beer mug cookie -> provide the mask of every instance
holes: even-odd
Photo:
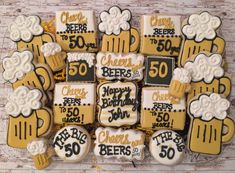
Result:
[[[96,57],[97,62],[96,65],[96,76],[101,79],[111,80],[116,79],[123,79],[131,81],[134,80],[139,81],[143,79],[144,61],[144,56],[140,54],[129,53],[123,54],[125,53],[107,53],[99,52]]]
[[[213,53],[223,54],[225,46],[225,42],[223,38],[219,37],[217,31],[220,26],[222,22],[220,18],[216,16],[214,16],[207,12],[203,12],[199,14],[193,14],[189,16],[186,23],[182,28],[182,32],[184,36],[178,61],[178,65],[183,67],[185,63],[188,58],[189,58],[194,54],[200,53],[202,51],[207,51]]]
[[[179,130],[183,130],[185,125],[186,113],[186,106],[185,97],[180,98],[180,99],[173,97],[169,94],[169,90],[168,88],[158,87],[143,87],[142,89],[141,110],[141,119],[140,123],[142,128],[153,129],[157,130],[164,129]]]
[[[65,68],[65,61],[67,54],[66,56],[66,52],[62,51],[61,46],[57,43],[53,42],[48,43],[44,44],[41,47],[41,51],[43,54],[47,63],[53,72],[56,72],[61,70]]]
[[[9,116],[8,130],[7,139],[7,144],[12,147],[17,148],[26,148],[28,143],[38,137],[47,135],[50,132],[52,124],[52,111],[47,108],[43,106],[42,94],[40,90],[36,89],[30,89],[24,86],[20,86],[9,96],[8,101],[5,107],[6,112]]]
[[[191,119],[190,129],[188,135],[188,146],[191,151],[199,153],[216,155],[221,153],[222,143],[229,143],[232,139],[234,135],[234,123],[232,119],[228,117],[227,111],[230,105],[230,102],[217,93],[203,93],[194,97],[189,101],[188,106],[188,114],[190,115]]]
[[[66,80],[69,81],[91,82],[95,82],[95,54],[93,53],[79,53],[75,52],[77,53],[67,53],[67,57],[66,76]]]
[[[103,11],[100,15],[100,22],[98,26],[99,32],[103,33],[102,38],[102,42],[101,51],[104,52],[126,53],[131,52],[136,52],[138,51],[140,38],[137,29],[131,27],[130,20],[131,22],[131,12],[127,9],[123,10],[121,9],[117,6],[113,6],[107,11]]]
[[[151,155],[155,158],[154,159],[162,164],[167,165],[174,165],[178,164],[183,160],[185,153],[185,144],[183,138],[177,133],[171,130],[161,130],[157,131],[152,135],[149,143],[149,147]]]
[[[53,75],[51,71],[47,65],[43,64],[39,64],[35,66],[32,61],[33,61],[33,55],[30,51],[26,50],[25,51],[19,52],[15,52],[9,57],[5,57],[3,60],[3,79],[11,83],[13,87],[13,89],[15,89],[20,86],[29,86],[40,89],[43,93],[44,94],[54,88],[54,82]]]
[[[74,125],[70,125],[61,129],[55,134],[53,142],[53,146],[57,155],[63,160],[69,162],[78,162],[84,159],[87,155],[90,149],[91,143],[91,139],[90,135],[87,131],[87,130],[82,127]]]
[[[183,68],[178,68],[174,69],[173,75],[169,88],[169,94],[174,97],[178,98],[182,98],[185,94],[185,93],[189,92],[191,87],[190,84],[191,80],[191,76],[190,71],[187,70]]]
[[[95,114],[95,101],[96,97],[95,90],[95,84],[93,83],[88,83],[63,82],[55,84],[54,97],[53,109],[54,117],[54,123],[59,125],[64,124],[89,124],[93,123],[93,122],[95,118],[94,112]]]
[[[118,127],[124,125],[134,125],[138,120],[138,110],[137,112],[138,105],[138,101],[137,99],[138,95],[137,90],[138,92],[137,84],[133,82],[124,82],[118,81],[116,82],[107,82],[99,83],[101,84],[97,87],[98,105],[97,103],[98,109],[98,119],[101,124],[105,126],[114,126]]]
[[[97,33],[95,17],[94,12],[91,10],[64,10],[62,11],[57,11],[56,14],[56,40],[61,46],[63,50],[68,51],[90,52],[95,52],[98,50],[97,41]]]
[[[158,14],[154,14],[150,15],[143,15],[141,19],[141,43],[140,52],[143,54],[149,55],[168,56],[178,56],[180,51],[181,35],[181,16],[166,15]]]
[[[34,56],[34,64],[39,63],[46,63],[45,58],[41,52],[40,49],[43,44],[49,42],[53,42],[54,40],[53,35],[44,31],[42,26],[40,25],[41,21],[41,19],[37,16],[28,16],[20,15],[16,17],[15,21],[10,24],[9,29],[10,35],[10,39],[15,42],[16,42],[18,50],[18,51],[22,51],[26,49],[28,49],[33,52]]]
[[[38,138],[34,140],[27,144],[27,149],[28,151],[31,155],[36,169],[41,170],[46,168],[51,164],[52,160],[51,158],[54,154],[54,149],[51,147],[49,145],[47,140],[42,138]]]
[[[219,54],[212,54],[208,52],[201,52],[200,54],[194,55],[189,59],[185,62],[184,68],[191,72],[191,88],[188,94],[187,100],[189,100],[196,95],[200,93],[207,92],[212,92],[222,94],[226,97],[230,95],[231,89],[231,81],[228,75],[227,74],[226,75],[222,66],[222,56]]]
[[[145,146],[144,143],[145,139],[145,135],[143,132],[135,130],[130,129],[126,130],[120,129],[122,128],[116,129],[115,129],[107,127],[105,128],[100,127],[96,129],[95,133],[96,137],[94,150],[94,154],[101,157],[108,158],[116,158],[120,159],[122,158],[130,161],[137,160],[143,160],[144,158],[144,150]]]

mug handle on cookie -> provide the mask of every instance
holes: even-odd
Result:
[[[222,141],[223,143],[227,143],[232,140],[232,139],[234,135],[235,129],[234,125],[234,121],[230,118],[226,117],[228,118],[225,118],[223,122],[223,126],[226,126],[227,128],[227,133],[223,134],[222,137]]]
[[[42,83],[43,87],[43,90],[47,91],[49,88],[50,90],[50,88],[52,84],[51,84],[52,82],[49,74],[47,69],[44,67],[37,67],[35,70],[36,74],[43,78],[43,85]]]
[[[218,93],[225,95],[224,96],[226,97],[230,95],[231,91],[231,82],[229,78],[227,77],[223,77],[219,79],[219,87],[223,86],[224,88],[225,89],[221,92]],[[220,92],[220,87],[219,90]]]
[[[130,31],[131,33],[131,42],[133,38],[135,40],[131,43],[130,48],[130,52],[136,52],[138,50],[140,38],[139,39],[139,34],[137,30],[138,29],[133,28],[132,27]]]
[[[220,38],[221,37],[216,37],[214,41],[213,42],[213,46],[216,46],[217,47],[217,51],[215,53],[221,54],[222,55],[224,51],[225,46],[225,42],[224,39]]]
[[[43,122],[42,126],[38,128],[38,136],[42,136],[43,134],[47,133],[47,132],[50,128],[52,119],[51,116],[51,112],[49,110],[45,109],[40,109],[36,111],[37,115],[37,117],[43,121]]]

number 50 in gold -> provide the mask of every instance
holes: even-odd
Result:
[[[149,76],[153,78],[159,76],[161,78],[165,78],[167,76],[168,72],[168,66],[166,62],[152,61],[150,63]]]
[[[85,76],[87,73],[87,65],[85,63],[75,62],[71,62],[69,66],[69,75],[74,76],[78,74],[81,76]]]

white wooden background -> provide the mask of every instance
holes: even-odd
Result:
[[[125,0],[121,1],[111,0],[96,0],[96,2],[91,0],[32,0],[0,0],[0,56],[1,58],[8,54],[14,47],[9,38],[9,34],[7,31],[7,26],[17,15],[22,14],[28,15],[31,14],[38,15],[43,19],[49,19],[55,16],[55,10],[72,9],[91,9],[95,10],[97,16],[101,11],[106,10],[112,5],[119,5],[123,8],[128,8],[132,11],[133,17],[133,26],[139,27],[140,16],[144,14],[153,13],[163,13],[176,14],[184,16],[189,14],[206,10],[221,17],[223,21],[222,32],[227,43],[226,48],[226,57],[228,64],[228,71],[233,74],[233,82],[235,78],[235,0],[159,0]],[[45,172],[57,173],[88,172],[174,172],[227,172],[235,173],[235,141],[233,143],[225,146],[223,152],[219,157],[203,156],[198,154],[188,153],[182,164],[173,167],[165,166],[159,164],[151,158],[148,152],[145,160],[141,162],[135,162],[136,168],[129,162],[124,162],[113,159],[105,159],[95,158],[91,152],[83,162],[74,164],[70,163],[64,163],[56,158],[52,164]],[[7,118],[6,114],[4,112],[4,105],[6,102],[6,97],[11,90],[7,84],[0,84],[0,173],[17,172],[17,173],[38,172],[34,168],[29,155],[24,151],[9,148],[6,144]],[[232,105],[231,110],[231,115],[233,115],[233,119],[235,119],[235,81],[231,98]]]

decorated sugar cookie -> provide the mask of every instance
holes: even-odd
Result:
[[[130,22],[132,17],[131,14],[130,10],[126,9],[122,10],[117,6],[113,6],[107,11],[103,11],[100,15],[100,22],[98,26],[99,32],[103,33],[102,40],[102,44],[101,51],[104,52],[126,53],[131,52],[137,52],[139,47],[139,34],[137,30],[137,29],[131,27],[131,26]]]
[[[46,63],[45,58],[40,50],[41,46],[45,43],[54,41],[54,38],[52,34],[45,32],[44,31],[42,26],[41,25],[41,19],[37,16],[28,16],[21,15],[17,16],[14,22],[13,22],[9,25],[10,39],[15,42],[17,43],[17,45],[18,51],[22,51],[28,49],[33,52],[34,56],[34,63]]]
[[[49,65],[53,72],[58,71],[59,71],[65,68],[65,63],[66,53],[62,51],[61,46],[57,43],[51,42],[49,43],[43,44],[41,47],[41,51],[43,54],[45,58],[48,65]]]
[[[193,56],[189,59],[187,60],[185,66],[184,64],[184,68],[190,71],[192,77],[191,88],[189,93],[188,94],[187,100],[189,100],[196,95],[200,93],[207,92],[212,92],[222,94],[226,97],[230,95],[231,89],[231,82],[230,78],[227,74],[226,75],[222,66],[222,56],[219,54],[213,54],[206,52],[200,52],[202,53]]]
[[[57,42],[61,45],[62,49],[66,51],[74,51],[91,52],[95,52],[98,50],[97,43],[97,33],[95,17],[94,12],[91,10],[64,10],[62,11],[57,11],[56,14],[56,38]]]
[[[150,55],[169,56],[178,56],[180,51],[181,35],[181,17],[179,16],[167,15],[155,14],[151,14],[153,15],[143,15],[141,19],[141,45],[140,52],[144,54]]]
[[[141,127],[146,128],[157,129],[163,129],[182,130],[184,129],[185,123],[186,112],[185,97],[183,97],[179,99],[177,99],[169,95],[169,93],[168,88],[152,87],[145,87],[142,89],[141,118]]]
[[[207,51],[213,53],[223,54],[225,46],[225,42],[223,38],[219,37],[217,31],[219,27],[220,27],[222,22],[220,18],[217,16],[212,15],[205,11],[199,14],[194,14],[190,15],[185,24],[182,28],[182,32],[184,36],[178,61],[178,65],[183,67],[185,63],[188,58],[189,58],[193,55],[201,52],[202,51]]]
[[[179,98],[180,98],[184,97],[185,93],[190,91],[191,86],[190,85],[191,79],[191,75],[190,71],[187,70],[183,68],[176,68],[173,73],[173,75],[169,88],[169,94],[174,97]]]
[[[91,82],[95,82],[95,67],[94,63],[95,59],[95,54],[93,53],[67,53],[67,57],[66,78],[67,81],[76,81]]]
[[[124,54],[118,53],[120,54],[110,53],[105,53],[99,52],[96,57],[97,62],[96,65],[97,68],[96,73],[97,77],[103,79],[109,80],[116,79],[136,80],[138,81],[142,80],[143,76],[143,72],[144,66],[143,67],[144,61],[144,56],[140,54],[136,54],[132,53]]]
[[[8,101],[5,107],[6,112],[9,116],[7,143],[10,146],[16,148],[26,148],[28,143],[38,137],[47,135],[50,132],[52,124],[52,111],[47,108],[43,106],[42,93],[39,89],[30,89],[24,86],[19,86],[21,87],[16,88],[13,93],[9,96]]]
[[[173,73],[175,66],[175,59],[170,57],[162,57],[152,56],[148,56],[146,60],[145,67],[145,83],[146,85],[163,86],[169,86]]]
[[[3,60],[3,79],[11,83],[13,87],[13,89],[15,89],[20,86],[29,86],[40,89],[43,93],[44,94],[54,88],[54,82],[53,75],[50,69],[47,65],[43,64],[39,64],[35,66],[32,61],[33,61],[33,55],[30,51],[26,50],[25,51],[19,52],[15,52],[9,57],[5,57]]]
[[[221,153],[222,143],[229,143],[232,139],[234,135],[234,122],[231,118],[227,117],[227,111],[230,105],[230,102],[217,93],[202,93],[192,98],[188,103],[188,114],[190,115],[191,119],[190,129],[188,135],[188,146],[191,151],[199,153],[216,155]]]
[[[145,136],[143,132],[134,130],[124,130],[120,128],[119,129],[115,129],[107,127],[106,128],[98,127],[95,132],[96,136],[95,144],[94,153],[96,156],[100,156],[106,158],[110,158],[114,157],[119,159],[121,158],[126,159],[131,161],[136,159],[137,160],[143,160],[144,158],[144,150],[145,146],[144,144]]]
[[[91,140],[90,134],[82,127],[73,125],[69,125],[59,130],[56,134],[53,141],[53,146],[57,155],[63,160],[65,161],[72,162],[78,162],[85,158],[89,151],[90,150]]]
[[[138,113],[137,109],[138,105],[137,94],[137,87],[136,83],[130,82],[122,82],[119,81],[115,82],[105,82],[100,84],[97,89],[98,103],[98,119],[101,124],[105,126],[116,126],[118,127],[124,125],[131,125],[135,124],[138,120]]]
[[[171,130],[158,130],[160,131],[156,131],[151,137],[149,144],[149,149],[151,154],[154,158],[156,160],[162,164],[167,165],[174,165],[179,163],[183,160],[185,152],[185,144],[183,138],[177,133]]]
[[[48,141],[42,138],[38,138],[34,140],[27,144],[27,149],[28,151],[31,155],[34,162],[35,167],[39,170],[47,168],[51,163],[52,162],[51,158],[54,154],[54,152],[53,148],[49,147]]]
[[[55,85],[54,96],[53,113],[54,111],[54,123],[57,124],[88,124],[93,123],[94,119],[95,103],[96,96],[95,91],[95,84],[89,83],[74,83],[62,82]]]

